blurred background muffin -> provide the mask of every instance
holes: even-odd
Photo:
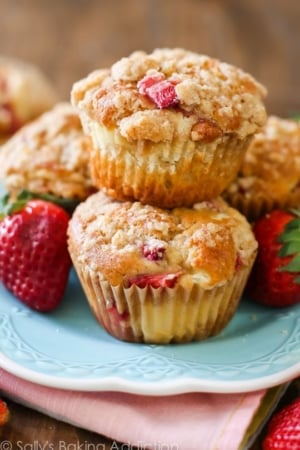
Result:
[[[0,56],[0,144],[4,142],[22,126],[34,119],[44,112],[50,109],[58,101],[58,95],[53,85],[43,72],[39,68],[28,62],[15,58]]]
[[[9,193],[15,196],[23,189],[40,194],[50,194],[63,198],[81,201],[88,197],[94,190],[90,175],[89,167],[90,139],[84,135],[78,115],[69,103],[63,102],[56,105],[49,111],[43,114],[32,122],[23,127],[3,145],[0,154],[0,179]]]
[[[255,220],[276,208],[286,208],[299,207],[300,203],[300,123],[293,120],[284,119],[274,116],[270,116],[263,130],[255,136],[247,151],[242,165],[237,177],[225,191],[222,196],[234,207],[244,214],[250,220]]]

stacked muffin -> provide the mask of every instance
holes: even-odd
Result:
[[[235,178],[253,136],[266,122],[266,114],[263,102],[266,90],[248,74],[234,67],[211,58],[181,49],[157,49],[150,54],[136,52],[114,64],[110,69],[97,70],[73,85],[71,102],[78,110],[85,133],[91,137],[93,144],[90,156],[91,175],[98,192],[79,205],[72,217],[69,228],[69,248],[72,259],[93,312],[104,328],[117,338],[128,341],[154,343],[184,342],[203,339],[218,333],[226,326],[236,310],[255,257],[257,245],[248,222],[238,211],[228,206],[220,196]]]
[[[224,192],[223,197],[232,206],[236,208],[247,217],[249,221],[254,221],[275,209],[286,209],[299,207],[300,201],[300,123],[294,120],[270,116],[262,130],[256,134],[247,150],[241,167],[236,177]]]

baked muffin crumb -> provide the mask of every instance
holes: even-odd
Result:
[[[124,277],[140,273],[158,273],[163,271],[184,273],[197,276],[198,269],[207,272],[206,281],[203,287],[210,289],[223,284],[234,276],[237,254],[247,264],[256,246],[251,233],[249,224],[237,213],[226,205],[221,199],[196,205],[192,208],[176,208],[172,210],[165,210],[136,202],[115,202],[101,192],[93,195],[77,208],[74,219],[71,224],[70,233],[77,241],[76,249],[77,257],[86,265],[92,258],[98,269],[113,285],[123,283]],[[145,246],[154,253],[154,248],[163,255],[163,258],[145,258],[144,250]],[[73,222],[77,225],[72,229]]]

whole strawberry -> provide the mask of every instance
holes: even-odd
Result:
[[[263,450],[300,450],[300,398],[298,398],[277,413],[276,413],[270,421],[267,429],[267,433],[263,443]]]
[[[8,203],[7,198],[3,200],[2,209],[0,213],[0,280],[7,289],[28,306],[36,310],[45,312],[53,309],[60,303],[66,287],[71,266],[71,262],[67,246],[66,233],[69,220],[69,214],[59,206],[51,202],[38,199],[29,199],[25,198],[19,197],[15,203]]]
[[[275,210],[256,222],[253,227],[253,231],[258,242],[258,254],[246,288],[246,293],[253,299],[263,304],[275,307],[283,307],[295,304],[300,301],[300,217],[296,211],[292,213],[281,210]]]
[[[8,422],[10,414],[7,406],[6,402],[1,399],[0,400],[0,426],[2,426],[6,424]]]

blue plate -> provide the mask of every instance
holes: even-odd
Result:
[[[121,342],[112,337],[98,325],[88,305],[76,275],[72,271],[64,300],[59,308],[52,312],[45,314],[33,312],[0,286],[0,365],[8,371],[18,376],[44,385],[69,389],[92,391],[113,390],[148,395],[166,395],[190,392],[237,392],[250,391],[273,386],[289,380],[300,374],[300,305],[280,310],[262,307],[246,299],[242,300],[239,309],[230,323],[219,335],[201,342],[178,345],[146,345]]]

